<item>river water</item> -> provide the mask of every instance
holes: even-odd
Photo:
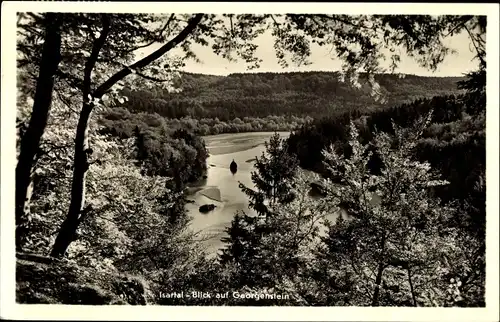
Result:
[[[224,245],[220,238],[226,236],[225,228],[229,227],[234,216],[239,211],[244,211],[250,215],[255,215],[254,211],[248,208],[248,199],[238,186],[240,182],[249,187],[254,188],[251,178],[251,172],[255,170],[253,166],[255,157],[261,155],[265,150],[264,142],[268,141],[275,132],[253,132],[244,133],[213,135],[203,137],[210,155],[207,159],[207,178],[196,185],[189,188],[188,198],[191,202],[186,204],[186,210],[192,218],[191,229],[200,233],[197,239],[201,240],[209,255],[214,256]],[[340,212],[327,214],[326,219],[333,221],[341,214],[344,218],[348,219],[346,212],[342,209]],[[204,214],[199,211],[199,207],[206,204],[213,204],[217,206],[214,210]],[[233,160],[238,164],[238,171],[233,175],[229,168]],[[372,195],[369,202],[375,204],[380,202],[380,197]],[[289,132],[278,132],[283,139],[289,137]],[[320,222],[320,231],[326,232]]]
[[[250,133],[243,133],[212,135],[203,137],[210,155],[207,160],[207,178],[195,186],[190,188],[189,200],[195,201],[186,205],[187,212],[192,218],[191,228],[195,231],[201,231],[201,235],[206,239],[203,243],[209,253],[213,255],[224,246],[221,239],[225,234],[224,229],[230,225],[233,218],[237,211],[244,211],[249,214],[255,214],[252,210],[248,208],[248,199],[239,187],[239,182],[253,188],[254,186],[251,180],[251,172],[254,171],[253,162],[256,156],[260,156],[265,150],[264,142],[269,140],[275,132],[254,132]],[[205,204],[213,204],[217,207],[212,211],[205,214],[199,212],[199,207]],[[233,175],[228,168],[233,160],[238,164],[238,171]],[[283,139],[289,137],[289,132],[278,132]]]

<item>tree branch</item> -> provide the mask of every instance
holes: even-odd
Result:
[[[72,108],[68,99],[63,96],[60,92],[56,90],[55,92],[60,101],[72,112],[76,114],[78,114],[78,112]]]
[[[87,100],[89,95],[91,91],[91,75],[97,61],[101,48],[103,47],[107,37],[110,30],[110,17],[106,14],[102,14],[101,18],[102,18],[103,29],[98,39],[94,41],[91,53],[85,65],[84,75],[83,88],[84,100]]]
[[[339,22],[345,25],[349,25],[356,28],[368,29],[372,29],[371,28],[367,28],[367,26],[354,23],[351,21],[345,20],[341,18],[340,19],[338,15],[330,15],[322,14],[317,16],[324,18],[325,18],[329,20],[333,20],[334,21]]]
[[[230,20],[231,32],[231,36],[234,37],[234,31],[233,24],[232,15],[229,15]]]
[[[468,27],[465,24],[464,28],[467,32],[476,51],[478,59],[479,59],[481,64],[483,65],[487,64],[486,63],[483,57],[484,51],[479,49],[477,45],[476,44],[474,37]]]
[[[128,67],[121,70],[112,76],[106,81],[98,87],[95,91],[93,96],[96,98],[100,98],[115,84],[121,80],[125,77],[132,73],[132,70],[136,70],[144,67],[156,60],[162,56],[177,45],[186,39],[193,31],[197,26],[204,16],[204,14],[196,14],[189,22],[187,26],[175,37],[166,44],[161,47],[149,55]]]
[[[38,16],[34,13],[30,12],[27,12],[26,14],[31,17],[36,21],[40,21],[40,19],[43,19],[43,14],[42,16]]]
[[[472,19],[470,18],[468,19],[463,21],[459,23],[455,26],[445,35],[444,36],[444,37],[448,37],[449,36],[455,31],[459,28],[463,26],[469,21]]]
[[[165,82],[170,81],[167,79],[163,79],[157,78],[153,76],[151,76],[144,74],[143,73],[136,70],[135,73],[137,75],[141,77],[152,81],[159,82]],[[119,64],[124,68],[128,68],[129,67],[123,64]]]
[[[158,35],[158,38],[162,36],[163,33],[167,28],[169,26],[175,15],[176,14],[171,14],[171,15],[166,23],[160,31]],[[134,48],[127,51],[126,53],[130,53],[139,49],[145,48],[150,46],[156,42],[158,41],[156,40],[154,40],[146,44],[135,47]]]
[[[71,87],[73,87],[77,89],[78,90],[82,90],[83,88],[83,83],[82,79],[74,76],[59,69],[55,74],[63,80]]]

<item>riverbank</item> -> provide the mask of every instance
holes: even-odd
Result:
[[[278,132],[256,132],[234,133],[229,133],[203,136],[201,137],[205,142],[207,149],[211,155],[231,154],[256,148],[264,145],[264,142],[268,140],[274,133],[278,133],[282,137],[287,139],[291,132],[281,131]]]

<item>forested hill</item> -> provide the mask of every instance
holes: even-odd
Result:
[[[293,115],[301,117],[307,115],[315,118],[330,115],[335,111],[360,108],[364,110],[384,106],[393,106],[419,98],[459,93],[455,84],[463,77],[427,77],[408,75],[402,78],[391,74],[378,74],[375,78],[386,101],[376,101],[371,93],[372,88],[368,85],[365,74],[361,78],[362,87],[356,88],[340,81],[338,72],[292,72],[290,73],[243,73],[224,76],[184,73],[176,81],[176,85],[183,90],[178,93],[169,93],[161,88],[133,92],[125,91],[129,99],[125,107],[133,112],[142,112],[157,113],[168,118],[179,118],[187,116],[194,118],[218,118],[221,122],[246,117],[265,117],[269,115],[289,116]]]

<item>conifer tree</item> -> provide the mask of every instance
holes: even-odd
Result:
[[[258,215],[266,217],[272,215],[271,210],[277,203],[287,203],[293,200],[294,196],[291,192],[293,185],[295,175],[298,167],[298,163],[296,158],[293,154],[289,154],[286,141],[280,138],[279,134],[275,133],[270,139],[270,141],[265,143],[266,152],[262,153],[261,157],[256,159],[254,166],[257,171],[251,173],[251,179],[255,186],[255,190],[240,183],[240,187],[245,194],[249,197],[250,203],[250,208],[254,209]]]
[[[243,191],[249,198],[249,208],[255,211],[255,215],[237,214],[233,220],[231,226],[226,230],[228,237],[222,240],[228,244],[221,254],[220,259],[223,264],[233,264],[236,273],[232,279],[238,288],[244,286],[262,288],[271,288],[275,287],[285,280],[293,279],[299,269],[303,264],[303,260],[310,252],[304,250],[317,235],[318,231],[318,221],[324,214],[315,201],[308,197],[310,179],[298,170],[298,163],[294,155],[288,152],[286,142],[275,134],[266,145],[266,152],[256,160],[255,166],[257,170],[251,174],[255,189],[239,184]]]

